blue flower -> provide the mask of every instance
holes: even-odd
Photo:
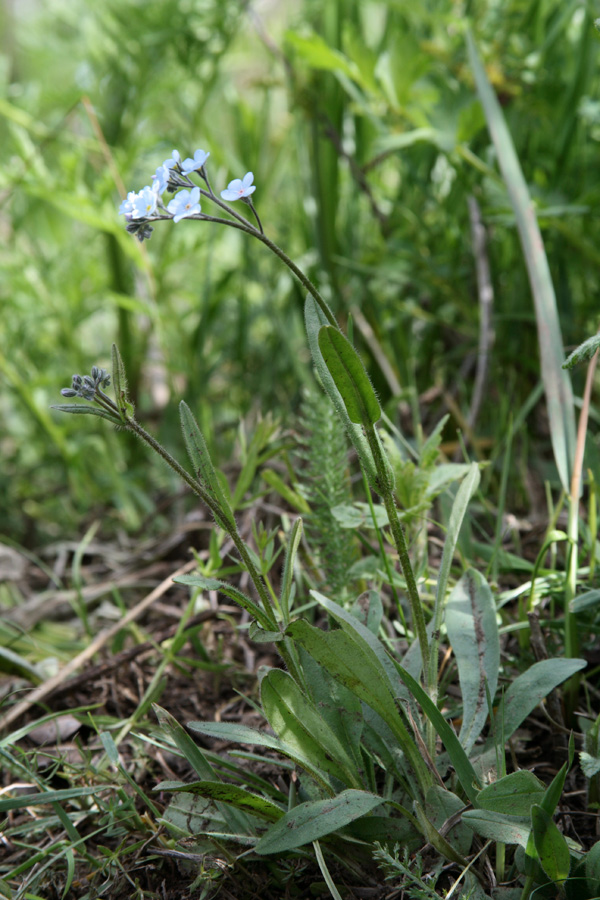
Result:
[[[174,223],[178,223],[182,218],[195,215],[201,213],[201,207],[199,202],[200,194],[200,188],[195,186],[191,191],[185,190],[180,191],[167,206],[168,212],[172,214]]]
[[[167,189],[170,176],[170,168],[167,162],[157,168],[156,173],[152,176],[153,184],[152,186],[157,190],[158,194],[164,193]]]
[[[233,201],[245,198],[249,196],[256,190],[256,186],[252,186],[253,178],[253,173],[248,171],[242,179],[233,179],[228,185],[227,189],[221,192],[221,197],[228,201]]]
[[[169,168],[179,167],[181,163],[181,158],[179,153],[175,148],[172,153],[172,158],[164,161],[163,165]]]
[[[186,158],[181,165],[183,174],[187,175],[194,171],[202,169],[211,153],[199,149],[194,152],[194,158]]]
[[[134,191],[129,191],[127,197],[127,198],[122,201],[119,208],[119,214],[123,214],[127,217],[133,216],[134,207],[133,202],[136,195]]]
[[[156,210],[158,198],[158,193],[155,186],[145,186],[138,194],[134,194],[132,201],[133,210],[132,215],[134,219],[147,218],[153,215]]]

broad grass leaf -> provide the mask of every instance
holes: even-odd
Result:
[[[528,816],[533,805],[539,803],[543,797],[546,789],[544,784],[529,770],[519,770],[503,777],[496,782],[485,787],[477,794],[476,803],[478,808],[518,816]]]
[[[490,588],[481,574],[471,568],[463,576],[452,591],[446,607],[446,625],[449,639],[457,662],[463,705],[463,719],[459,739],[466,752],[470,751],[481,732],[488,716],[486,682],[491,696],[495,696],[498,681],[500,658],[500,647],[495,605]]]
[[[334,776],[343,783],[351,787],[359,788],[363,786],[352,760],[346,752],[341,742],[291,676],[281,669],[271,669],[261,681],[261,703],[266,717],[273,731],[291,747],[297,749],[302,756],[308,758],[322,770]]]
[[[237,785],[213,781],[199,781],[188,783],[177,781],[165,781],[158,784],[154,790],[161,791],[168,791],[189,793],[233,806],[237,809],[270,822],[277,822],[284,814],[284,810],[272,802]]]
[[[545,872],[554,883],[564,882],[568,878],[570,867],[570,852],[564,837],[550,815],[540,805],[535,805],[531,811],[533,838],[539,862]]]
[[[384,802],[382,798],[368,792],[357,790],[347,790],[330,799],[300,804],[285,815],[263,836],[254,849],[256,853],[263,855],[286,852],[304,845],[334,832],[365,815]]]

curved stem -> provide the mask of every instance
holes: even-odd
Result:
[[[125,423],[127,428],[132,431],[153,449],[182,479],[200,498],[218,520],[223,522],[224,516],[219,506],[196,479],[191,476],[183,466],[150,434],[133,418],[128,417]],[[247,548],[236,527],[228,532],[255,586],[265,610],[269,609],[272,605],[267,588],[261,575],[254,565]]]

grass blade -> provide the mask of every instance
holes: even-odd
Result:
[[[564,354],[554,288],[535,211],[503,113],[480,59],[472,35],[467,31],[468,54],[490,133],[515,216],[532,290],[537,323],[542,375],[548,411],[553,452],[562,487],[567,491],[575,452],[575,421],[571,383],[562,368]]]

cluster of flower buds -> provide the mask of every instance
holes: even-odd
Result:
[[[111,376],[105,369],[93,366],[91,370],[91,375],[82,376],[78,374],[72,376],[72,388],[63,388],[61,391],[62,396],[71,398],[78,396],[90,401],[94,400],[96,393],[99,388],[107,387],[110,384]]]
[[[144,187],[138,192],[131,191],[120,205],[119,213],[125,215],[127,231],[135,235],[141,241],[149,238],[153,230],[149,223],[158,219],[171,218],[176,224],[184,218],[205,218],[201,211],[200,196],[205,196],[220,205],[220,202],[213,192],[206,173],[205,165],[210,153],[198,148],[192,156],[182,160],[178,151],[174,150],[170,159],[165,160],[152,177],[152,184]],[[233,179],[221,193],[222,200],[230,202],[240,199],[250,203],[249,198],[256,188],[253,184],[253,173],[249,172],[241,179]],[[200,188],[192,182],[190,176],[195,173],[205,182],[206,188]],[[175,195],[165,207],[161,196],[166,192]]]

